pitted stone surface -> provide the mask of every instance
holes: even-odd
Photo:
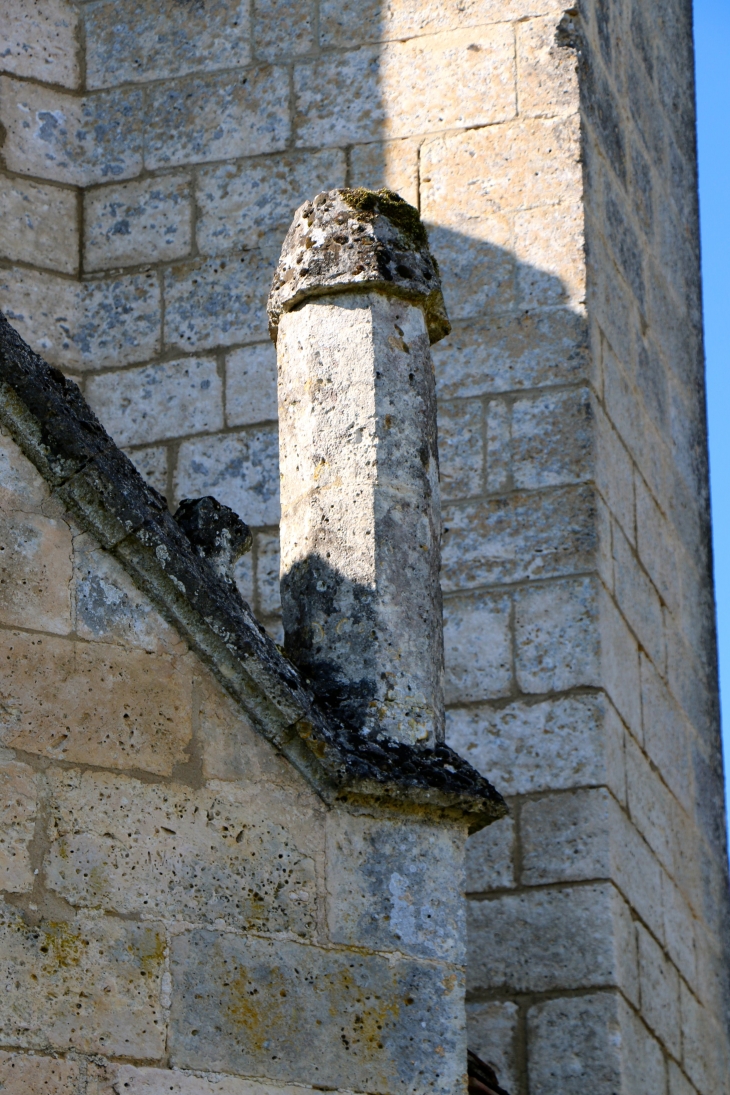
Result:
[[[322,193],[299,207],[285,240],[273,283],[268,308],[271,336],[276,341],[280,316],[310,297],[358,289],[368,292],[375,290],[418,303],[424,310],[430,342],[436,342],[449,333],[450,327],[443,301],[437,263],[430,253],[426,231],[416,210],[391,190],[342,189]]]
[[[200,556],[208,560],[222,579],[228,583],[234,584],[234,565],[242,555],[251,550],[253,540],[250,528],[235,512],[211,496],[182,500],[175,515],[176,520]]]

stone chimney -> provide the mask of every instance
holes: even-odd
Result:
[[[441,521],[439,498],[435,390],[430,344],[449,332],[438,273],[418,212],[392,192],[343,189],[321,194],[298,209],[282,250],[269,301],[270,331],[277,345],[281,495],[281,584],[286,652],[310,680],[314,691],[352,726],[407,742],[433,745],[443,738],[443,633],[439,578]]]

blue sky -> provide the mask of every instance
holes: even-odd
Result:
[[[698,119],[701,234],[706,358],[714,554],[720,664],[720,679],[727,794],[730,783],[730,325],[730,0],[694,0]]]

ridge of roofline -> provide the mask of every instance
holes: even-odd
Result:
[[[199,556],[167,508],[166,500],[146,482],[96,418],[76,384],[34,352],[0,312],[0,421],[49,485],[53,494],[120,564],[237,701],[255,727],[304,776],[326,803],[342,800],[377,802],[393,808],[419,810],[465,822],[473,832],[507,814],[506,803],[490,783],[445,743],[431,749],[414,747],[383,736],[376,739],[351,729],[317,703],[305,680],[262,628],[241,596],[232,592],[207,561]]]

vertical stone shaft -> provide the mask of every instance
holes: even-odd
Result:
[[[317,694],[354,726],[413,743],[433,744],[443,737],[443,647],[440,585],[440,518],[435,390],[430,344],[448,331],[436,268],[417,211],[389,192],[339,190],[323,194],[300,208],[285,241],[269,304],[272,334],[277,343],[281,489],[281,587],[286,651],[308,676]]]

